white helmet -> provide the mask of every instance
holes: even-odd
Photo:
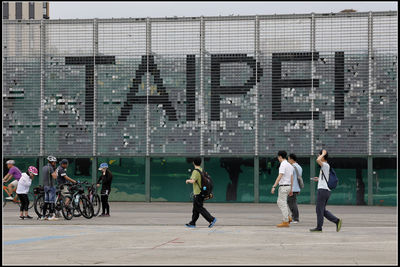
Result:
[[[9,160],[5,163],[7,164],[11,164],[15,165],[15,161],[13,160]]]
[[[51,162],[57,162],[57,161],[56,157],[50,155],[50,156],[47,157],[47,160]]]

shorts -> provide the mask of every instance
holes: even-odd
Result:
[[[67,186],[64,185],[62,190],[61,191],[61,195],[64,197],[68,195],[70,195],[70,193]]]
[[[17,188],[18,184],[18,180],[14,180],[14,181],[10,183],[15,189]]]
[[[48,203],[55,203],[56,193],[56,188],[54,187],[48,186],[44,186],[45,198],[45,202]]]

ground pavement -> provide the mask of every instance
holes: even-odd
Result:
[[[342,230],[337,233],[334,224],[325,220],[323,233],[310,233],[309,229],[316,226],[315,205],[300,205],[300,224],[293,224],[288,228],[278,228],[274,226],[282,220],[277,204],[261,204],[205,203],[208,210],[218,218],[215,228],[207,228],[208,224],[201,216],[196,229],[185,228],[184,224],[190,220],[192,207],[190,203],[115,203],[111,204],[111,217],[86,219],[82,218],[74,218],[70,221],[38,221],[32,209],[31,214],[36,218],[28,221],[18,219],[16,206],[10,202],[3,210],[3,254],[2,261],[4,265],[19,264],[63,264],[97,264],[101,265],[120,264],[130,265],[171,264],[185,265],[189,264],[204,265],[216,264],[297,265],[315,264],[322,265],[345,264],[355,265],[360,264],[377,264],[394,265],[398,264],[397,207],[339,206],[328,206],[328,209],[343,220]]]

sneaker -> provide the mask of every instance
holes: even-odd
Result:
[[[28,219],[32,219],[34,218],[28,215],[24,217]]]
[[[295,220],[291,223],[296,224],[300,222],[297,220]]]
[[[20,221],[21,220],[24,220],[25,217],[23,216],[19,216]]]
[[[322,232],[322,229],[314,228],[309,230],[311,231],[309,232]]]
[[[98,215],[98,217],[105,217],[107,215],[105,214],[102,214]]]
[[[196,225],[190,224],[188,223],[184,225],[187,227],[190,228],[196,228]]]
[[[215,217],[214,220],[210,223],[208,227],[210,228],[213,227],[217,220]]]
[[[103,216],[107,217],[110,217],[110,214],[106,214]]]
[[[14,198],[10,196],[5,198],[7,200],[13,200]]]
[[[340,220],[336,223],[336,231],[339,232],[341,228],[342,224],[342,219],[338,219]]]
[[[284,220],[281,224],[275,225],[278,227],[289,227],[290,225],[290,223],[288,222],[284,222]]]
[[[55,217],[57,216],[54,215],[53,216],[47,219],[47,220],[51,221],[55,221],[59,219]]]

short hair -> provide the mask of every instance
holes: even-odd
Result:
[[[292,154],[289,154],[289,158],[297,162],[297,157],[294,153],[290,153]]]
[[[324,157],[325,160],[329,159],[328,158],[328,153],[326,150],[326,153]],[[324,150],[320,150],[319,155],[322,155],[322,151]]]
[[[282,156],[281,157],[286,159],[287,155],[287,152],[285,151],[278,151],[278,156]]]
[[[193,159],[193,163],[197,166],[200,166],[202,162],[202,159],[199,157],[197,157]]]

